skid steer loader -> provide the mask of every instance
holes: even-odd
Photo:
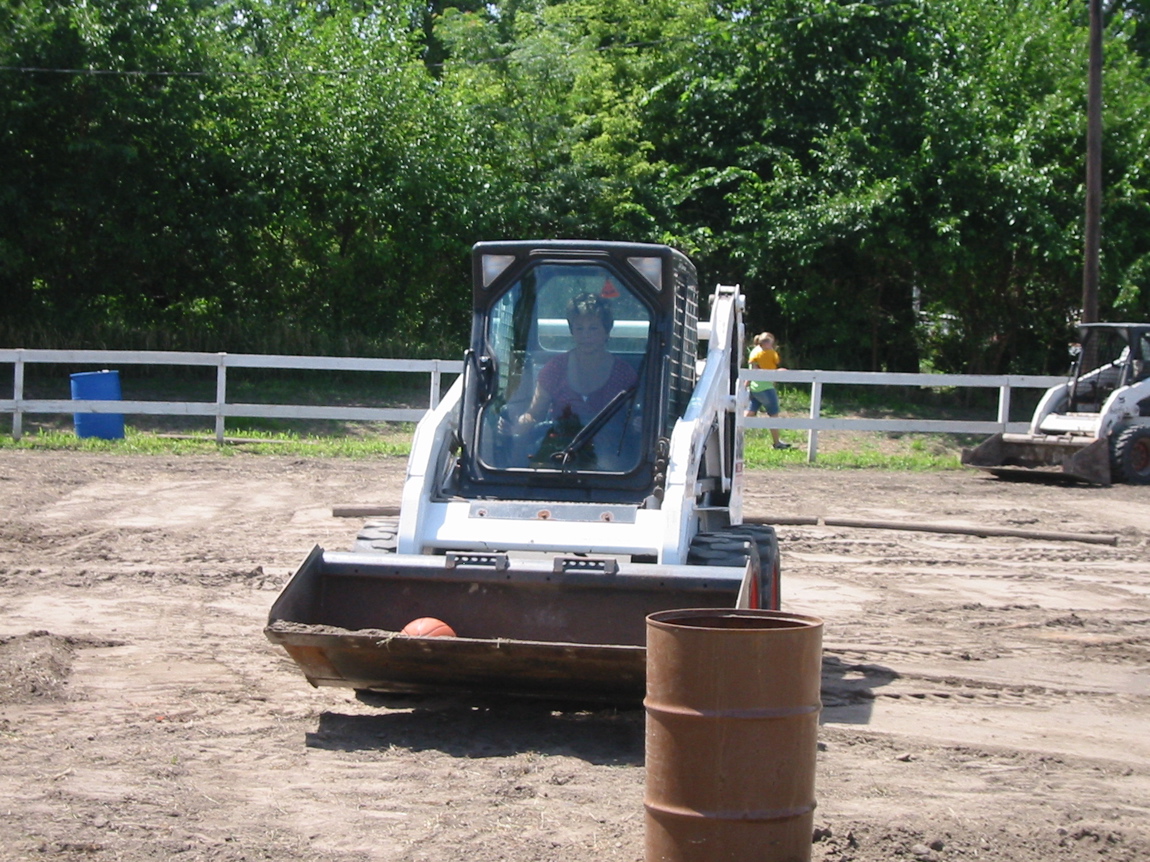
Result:
[[[481,242],[473,248],[473,324],[463,374],[416,428],[397,523],[366,524],[350,553],[314,549],[271,607],[266,635],[286,648],[311,683],[387,692],[475,692],[618,702],[643,698],[646,615],[676,608],[779,608],[779,552],[773,528],[742,523],[743,443],[741,417],[745,390],[737,384],[743,341],[743,298],[737,287],[718,286],[711,297],[708,319],[699,321],[697,276],[688,257],[664,245],[588,241]],[[615,386],[572,398],[561,411],[539,416],[538,393],[580,345],[576,308],[595,307],[603,322]],[[406,623],[424,616],[444,621],[456,636],[433,638],[400,634]]]
[[[962,463],[1004,477],[1027,473],[1044,472],[1099,485],[1115,483],[1150,484],[1150,324],[1118,323],[1081,324],[1074,365],[1068,382],[1048,389],[1037,407],[1027,434],[1002,433],[994,435],[975,448],[962,451]]]

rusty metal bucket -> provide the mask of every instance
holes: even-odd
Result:
[[[689,609],[658,612],[647,616],[645,862],[804,862],[811,859],[818,718],[820,710],[822,620],[815,617],[763,610]]]
[[[745,574],[742,568],[618,563],[609,574],[585,557],[554,559],[509,559],[505,556],[462,553],[443,556],[328,552],[316,546],[270,608],[265,634],[272,642],[283,646],[312,684],[401,693],[470,693],[636,704],[644,697],[646,617],[654,611],[683,607],[734,608]],[[459,636],[450,639],[399,636],[406,623],[427,615],[446,621]]]

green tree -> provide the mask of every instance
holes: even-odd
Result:
[[[809,364],[868,368],[915,369],[924,361],[940,368],[990,371],[1043,364],[1075,315],[1080,279],[1086,34],[1074,11],[1061,2],[924,4],[874,4],[763,0],[732,13],[716,13],[716,29],[691,61],[664,82],[649,106],[648,127],[657,130],[655,156],[674,166],[670,177],[678,187],[677,233],[727,278],[742,278],[752,300],[752,321],[783,329],[784,341]],[[1106,219],[1122,211],[1121,224],[1140,224],[1140,161],[1110,146]],[[1143,123],[1146,83],[1136,83],[1126,44],[1113,41],[1108,61],[1129,85],[1111,104],[1109,123],[1123,117],[1122,140],[1136,140]],[[1134,235],[1115,223],[1109,235],[1131,241],[1107,244],[1106,270],[1132,302],[1145,264]]]
[[[824,366],[916,368],[912,306],[914,274],[906,253],[910,171],[923,135],[917,124],[923,108],[915,77],[930,46],[921,35],[921,11],[914,3],[878,9],[864,4],[773,2],[767,0],[718,16],[689,61],[659,86],[659,98],[649,103],[649,124],[662,130],[655,153],[673,165],[679,242],[699,249],[719,278],[742,281],[751,301],[751,323],[780,331],[792,351]]]
[[[466,319],[466,297],[459,298],[457,273],[463,270],[465,243],[460,236],[467,179],[452,114],[435,96],[436,87],[419,58],[419,46],[407,7],[291,8],[246,3],[233,37],[243,44],[260,47],[236,87],[248,111],[228,122],[226,148],[262,195],[257,259],[266,271],[250,283],[272,303],[270,311],[297,327],[333,332],[374,332],[383,337],[431,334]],[[262,296],[248,293],[245,307],[258,307]]]
[[[660,240],[670,219],[663,175],[669,166],[651,158],[650,130],[644,126],[642,106],[679,49],[684,35],[703,17],[703,4],[673,0],[581,0],[555,4],[493,3],[481,11],[445,10],[435,32],[448,50],[444,79],[448,94],[466,107],[475,162],[486,176],[485,224],[496,231],[545,236],[575,236],[640,240]]]
[[[752,0],[735,7],[702,0],[495,0],[264,2],[257,0],[162,0],[145,6],[120,0],[0,0],[0,277],[6,322],[164,329],[183,346],[199,331],[198,347],[254,349],[254,333],[294,334],[297,349],[397,351],[404,342],[461,344],[467,321],[466,250],[477,239],[531,235],[668,241],[693,255],[705,281],[740,281],[750,296],[750,324],[779,332],[792,362],[827,367],[1028,371],[1061,368],[1060,342],[1076,317],[1081,278],[1086,42],[1085,8],[1059,0],[863,3],[840,0]],[[1107,317],[1150,315],[1150,226],[1144,141],[1150,136],[1150,84],[1146,81],[1145,2],[1118,0],[1107,5],[1102,310]]]
[[[0,5],[0,64],[7,68],[0,73],[0,280],[5,292],[5,316],[24,323],[47,319],[69,327],[98,320],[139,319],[210,296],[225,267],[219,232],[229,224],[233,211],[219,202],[227,200],[236,179],[230,165],[215,155],[204,132],[213,115],[224,110],[216,79],[198,74],[215,66],[212,54],[204,48],[212,32],[199,15],[203,3],[161,0],[148,7],[121,0],[90,0],[84,4],[52,0],[30,0]]]

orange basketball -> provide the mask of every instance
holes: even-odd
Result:
[[[409,622],[402,630],[402,634],[415,637],[456,637],[454,630],[444,622],[436,618],[424,617]]]

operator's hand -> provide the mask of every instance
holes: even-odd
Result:
[[[523,412],[516,420],[512,420],[505,415],[500,417],[499,424],[499,432],[513,435],[517,435],[521,434],[530,427],[535,424],[535,420],[529,412]]]

